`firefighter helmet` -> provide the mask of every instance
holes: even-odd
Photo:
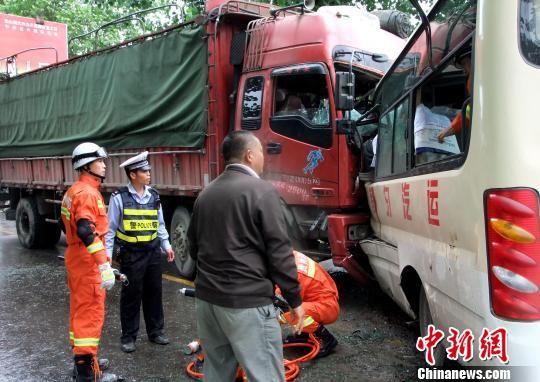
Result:
[[[94,143],[89,142],[85,142],[78,145],[74,150],[72,156],[73,169],[78,170],[84,166],[98,159],[107,158],[107,153],[105,149],[101,147]]]

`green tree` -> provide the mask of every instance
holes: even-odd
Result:
[[[144,13],[109,26],[90,35],[72,40],[74,37],[82,35],[98,28],[106,23],[110,23],[132,13],[155,7],[163,6],[173,2],[164,0],[0,0],[0,12],[29,17],[40,17],[46,20],[64,23],[68,25],[68,37],[71,41],[69,47],[70,55],[80,54],[91,50],[116,44],[127,39],[133,38],[141,34],[157,30],[178,22],[183,21],[185,17],[184,10],[180,7],[163,8],[152,13]],[[191,11],[193,6],[186,8]]]

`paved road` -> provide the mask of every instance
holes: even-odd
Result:
[[[71,381],[72,354],[68,344],[68,292],[63,262],[57,258],[66,249],[63,238],[56,249],[31,251],[23,248],[18,241],[13,222],[0,221],[0,381]],[[341,297],[342,312],[339,321],[329,327],[341,343],[335,353],[324,359],[304,364],[298,381],[362,381],[371,382],[416,381],[417,368],[422,365],[422,356],[414,348],[416,331],[405,323],[409,320],[378,288],[359,288],[346,278],[338,281]],[[172,343],[166,347],[149,343],[142,324],[136,352],[126,355],[119,350],[119,286],[108,294],[105,325],[102,338],[101,354],[111,360],[111,371],[124,376],[127,381],[189,381],[183,370],[192,357],[182,354],[183,346],[196,337],[196,325],[194,321],[194,301],[176,293],[181,286],[173,278],[167,277],[163,281],[166,331]]]

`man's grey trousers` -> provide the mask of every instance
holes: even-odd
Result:
[[[205,381],[214,382],[234,382],[238,365],[243,368],[250,382],[284,382],[283,349],[281,331],[277,316],[276,308],[272,304],[260,307],[243,309],[227,308],[216,305],[197,299],[196,306],[198,333],[205,356],[203,371]]]

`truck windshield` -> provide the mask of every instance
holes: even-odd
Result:
[[[461,2],[451,0],[439,1],[428,16],[431,30],[431,44],[432,66],[436,67],[475,30],[476,18],[476,0],[468,0]],[[431,72],[433,68],[429,68],[429,53],[426,44],[426,31],[422,24],[417,32],[418,37],[411,39],[412,43],[405,54],[398,59],[393,70],[383,79],[378,92],[380,96],[379,103],[384,111],[406,93],[425,74]]]
[[[521,0],[520,11],[520,45],[522,54],[528,62],[539,67],[540,63],[540,0]]]

